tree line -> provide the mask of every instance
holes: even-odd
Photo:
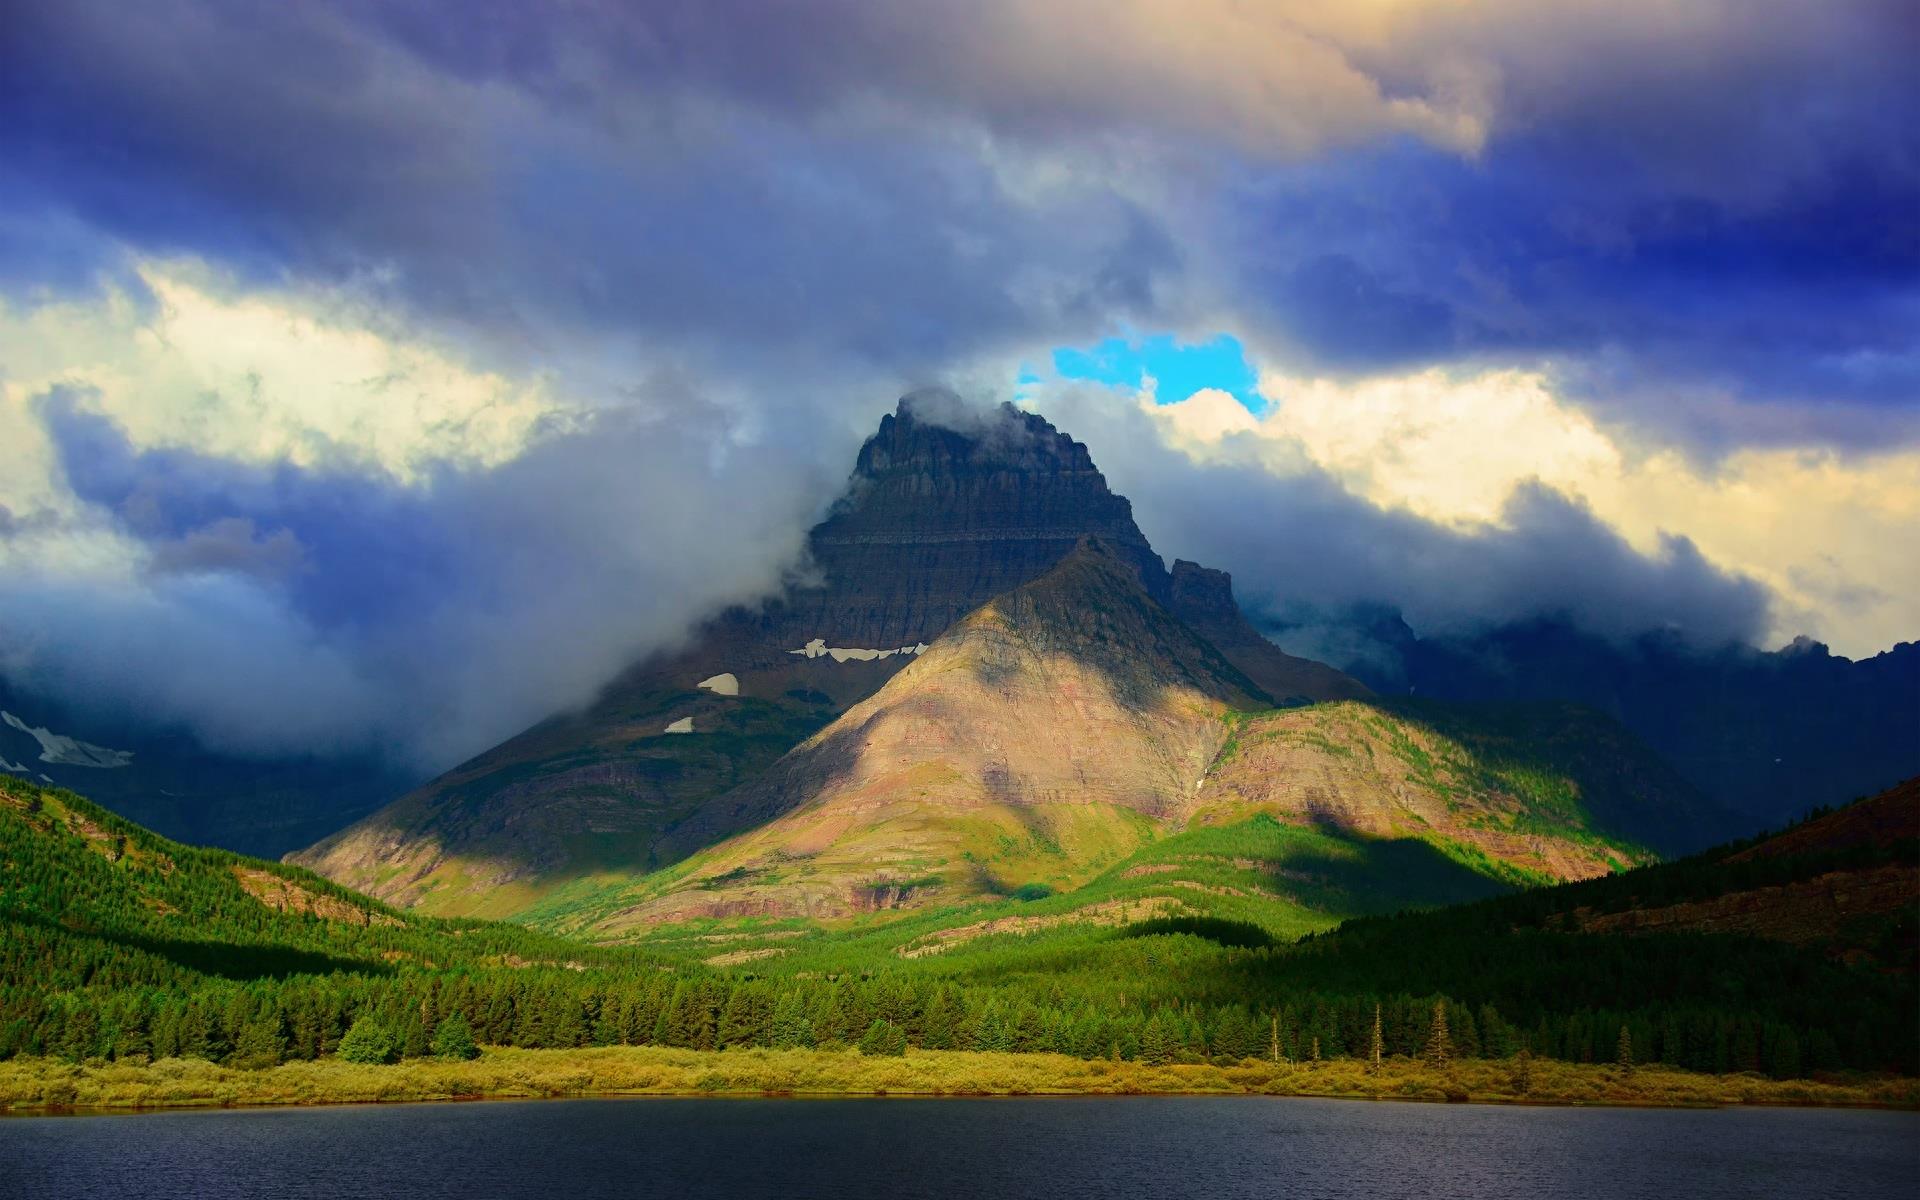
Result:
[[[1452,1057],[1505,1059],[1519,1053],[1578,1062],[1611,1062],[1629,1041],[1639,1059],[1706,1071],[1757,1071],[1781,1079],[1846,1068],[1897,1069],[1883,1044],[1793,1027],[1752,1014],[1704,1009],[1581,1010],[1515,1023],[1490,1002],[1474,1006],[1443,996],[1299,994],[1268,1005],[1127,1004],[1063,995],[1035,999],[1014,989],[899,976],[827,979],[741,977],[701,970],[659,970],[602,978],[570,969],[502,969],[379,976],[340,974],[245,982],[208,981],[192,989],[135,987],[52,993],[14,981],[0,989],[0,1059],[20,1054],[115,1060],[184,1056],[249,1067],[341,1053],[369,1062],[450,1052],[445,1042],[543,1048],[650,1044],[698,1049],[860,1046],[870,1052],[934,1049],[1061,1053],[1080,1057],[1170,1062],[1408,1057],[1429,1053],[1438,1021]],[[375,1053],[343,1044],[357,1027],[379,1047]]]

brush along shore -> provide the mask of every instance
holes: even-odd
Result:
[[[470,1061],[414,1059],[391,1065],[357,1064],[331,1058],[247,1071],[195,1059],[80,1064],[38,1057],[0,1062],[0,1112],[313,1104],[616,1095],[772,1095],[919,1096],[1175,1094],[1252,1094],[1406,1100],[1574,1105],[1671,1106],[1762,1105],[1920,1107],[1920,1079],[1774,1080],[1753,1075],[1706,1075],[1654,1066],[1632,1068],[1535,1060],[1523,1067],[1512,1061],[1465,1060],[1437,1068],[1415,1060],[1390,1060],[1374,1071],[1358,1060],[1284,1063],[1248,1059],[1234,1065],[1166,1064],[1081,1059],[1059,1055],[913,1050],[902,1056],[865,1055],[853,1050],[687,1050],[657,1047],[610,1047],[564,1050],[495,1048]]]

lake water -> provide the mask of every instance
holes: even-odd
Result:
[[[1707,1111],[1520,1108],[1236,1097],[943,1100],[625,1099],[162,1112],[151,1114],[0,1119],[0,1197],[449,1197],[509,1200],[519,1197],[803,1198],[1036,1197],[1601,1197],[1845,1197],[1850,1200],[1912,1195],[1920,1172],[1920,1115],[1866,1111],[1747,1109]]]

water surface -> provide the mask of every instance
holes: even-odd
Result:
[[[264,1197],[577,1198],[611,1196],[672,1200],[831,1197],[883,1200],[960,1197],[1475,1197],[1547,1200],[1557,1197],[1842,1197],[1858,1200],[1910,1195],[1920,1166],[1920,1115],[1884,1112],[1792,1109],[1670,1110],[1526,1108],[1240,1097],[962,1100],[619,1099],[192,1111],[0,1120],[0,1197]]]

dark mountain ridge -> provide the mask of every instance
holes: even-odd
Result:
[[[1773,652],[1735,645],[1705,650],[1658,632],[1620,643],[1580,631],[1564,620],[1539,619],[1463,636],[1418,637],[1395,612],[1354,613],[1340,628],[1367,651],[1347,668],[1379,693],[1461,701],[1565,701],[1589,706],[1623,723],[1734,817],[1722,837],[1738,837],[1794,819],[1812,807],[1841,803],[1920,773],[1920,643],[1908,642],[1858,662],[1834,655],[1824,645],[1804,638]]]
[[[375,756],[248,758],[211,751],[185,731],[152,728],[130,720],[102,720],[0,678],[0,775],[71,789],[167,837],[275,858],[370,812],[420,782],[420,775],[401,770]]]

